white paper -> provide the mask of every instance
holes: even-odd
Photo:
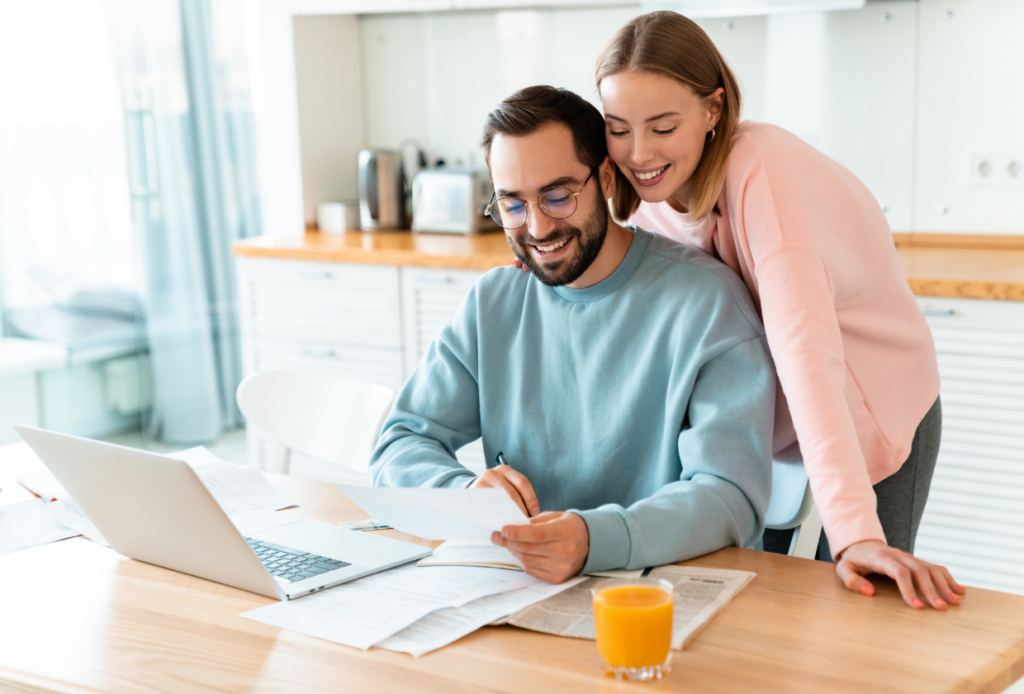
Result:
[[[185,462],[194,468],[210,464],[221,462],[225,462],[210,451],[204,446],[197,446],[192,448],[177,452],[164,454],[166,457]]]
[[[261,473],[253,468],[237,466],[227,462],[218,462],[196,467],[194,471],[222,508],[230,516],[262,509],[277,510],[296,505],[275,490]]]
[[[429,540],[488,540],[491,534],[507,525],[529,525],[529,520],[504,490],[495,488],[473,489],[360,487],[339,485],[340,490],[373,517],[401,531]]]
[[[478,599],[461,607],[438,610],[426,616],[392,636],[376,644],[377,647],[409,653],[416,657],[444,646],[470,633],[499,619],[570,588],[585,579],[580,577],[559,585],[540,582],[524,588]]]
[[[303,520],[302,517],[289,513],[262,509],[232,516],[229,518],[242,535],[249,537],[257,533],[280,527]]]
[[[616,570],[597,571],[586,574],[589,576],[611,578],[624,578],[628,579],[633,578],[638,578],[642,576],[644,569],[627,570],[625,569],[618,569]]]
[[[242,614],[245,618],[364,650],[401,630],[433,611],[448,607],[457,607],[482,597],[534,585],[540,581],[522,573],[498,569],[467,567],[416,568],[412,563],[294,600],[276,603]]]
[[[492,564],[507,565],[522,570],[521,564],[508,549],[493,544],[488,540],[448,540],[433,550],[433,554],[419,561],[417,566],[470,565]]]
[[[32,473],[17,476],[17,481],[29,490],[43,499],[48,502],[56,500],[58,498],[67,496],[67,492],[55,477],[48,471]]]
[[[339,528],[357,531],[367,531],[389,529],[392,527],[375,519],[365,519],[361,520],[338,522]]]
[[[45,511],[47,503],[40,498],[0,507],[0,555],[76,536],[81,534],[53,520]]]
[[[102,535],[85,515],[76,503],[69,497],[64,497],[46,505],[44,510],[55,521],[73,529],[80,534],[99,544],[110,546]]]
[[[697,633],[744,587],[757,575],[750,572],[689,566],[671,566],[655,567],[649,577],[665,579],[674,585],[674,599],[672,648],[679,650]],[[507,622],[515,626],[551,634],[592,640],[596,638],[591,591],[597,579],[589,579],[570,590],[521,610],[510,617]]]

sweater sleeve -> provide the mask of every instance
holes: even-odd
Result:
[[[476,315],[475,286],[452,320],[442,329],[401,391],[384,425],[381,436],[371,458],[370,467],[374,486],[466,488],[476,477],[474,473],[460,464],[455,456],[455,451],[481,436],[477,372]]]
[[[867,540],[886,541],[877,515],[875,498],[847,398],[848,373],[836,310],[834,285],[827,265],[815,249],[806,245],[789,243],[780,245],[757,260],[756,269],[766,333],[782,388],[786,395],[815,500],[834,558],[854,543]]]
[[[611,503],[591,510],[574,511],[585,520],[590,536],[590,552],[583,572],[622,568],[637,568],[667,564],[711,552],[728,545],[748,546],[761,536],[770,493],[771,477],[771,446],[774,406],[775,374],[764,337],[759,337],[734,346],[702,365],[694,383],[684,424],[678,436],[678,449],[682,468],[679,481],[670,482],[653,495],[626,508]]]

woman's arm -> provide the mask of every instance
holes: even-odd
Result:
[[[895,578],[908,605],[922,607],[914,586],[931,606],[942,609],[949,603],[957,604],[963,591],[944,567],[933,565],[888,545],[877,515],[876,501],[847,398],[858,396],[847,391],[857,385],[847,369],[839,323],[835,308],[835,288],[827,265],[813,247],[800,244],[781,244],[755,261],[766,333],[782,386],[786,395],[813,492],[841,579],[849,589],[871,595],[874,587],[863,576],[877,572]]]

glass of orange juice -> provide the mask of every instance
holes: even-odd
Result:
[[[631,579],[607,579],[599,582],[592,588],[598,653],[607,674],[616,678],[645,681],[659,679],[670,670],[673,609],[673,586],[668,581],[648,578]]]

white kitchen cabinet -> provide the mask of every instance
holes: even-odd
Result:
[[[401,268],[405,371],[406,377],[410,376],[425,351],[439,331],[456,311],[471,288],[484,273],[478,271],[407,267]]]
[[[240,256],[237,260],[244,374],[279,368],[322,368],[399,390],[438,331],[454,313],[482,272],[365,264],[354,264]],[[277,469],[285,451],[251,426],[247,435],[251,461],[264,469]],[[299,474],[352,483],[368,482],[366,476],[355,476],[321,462],[297,454],[292,457],[292,470]],[[457,452],[460,461],[473,470],[485,468],[482,446],[479,440]]]
[[[376,14],[381,13],[439,11],[447,10],[452,8],[452,0],[293,0],[294,4],[291,14],[298,15]]]
[[[511,8],[586,7],[609,6],[621,6],[636,7],[639,3],[621,0],[493,0],[451,0],[452,4],[451,9],[502,9]]]
[[[398,268],[393,266],[317,262],[255,257],[239,257],[237,262],[244,375],[275,368],[312,368],[329,369],[356,378],[382,384],[398,390],[404,382]],[[271,441],[251,426],[247,435],[250,460],[264,469],[276,469],[283,458],[284,449]],[[291,468],[301,474],[351,482],[340,470],[295,454]]]
[[[470,289],[483,274],[481,271],[404,267],[401,270],[402,292],[402,304],[406,377],[410,376],[429,345],[462,303]],[[487,468],[481,440],[478,440],[458,451],[457,456],[461,463],[472,470],[479,472]]]
[[[1024,302],[934,298],[923,297],[918,300],[933,330],[942,380],[943,433],[938,462],[914,552],[925,559],[947,566],[955,577],[966,584],[1024,594]]]

